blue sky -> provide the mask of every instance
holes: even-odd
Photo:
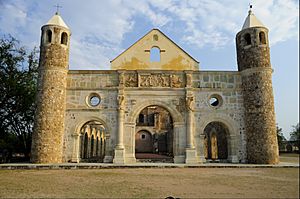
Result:
[[[40,37],[40,27],[50,19],[57,9],[53,6],[58,3],[63,7],[60,12],[64,20],[72,31],[70,59],[70,69],[110,69],[110,61],[151,29],[158,28],[186,51],[200,62],[200,70],[237,70],[235,43],[235,35],[240,30],[247,15],[249,0],[122,0],[90,0],[86,1],[72,0],[33,0],[29,1],[21,0],[0,0],[0,35],[10,34],[19,40],[30,49],[39,45]],[[269,35],[271,46],[271,62],[274,70],[273,77],[273,83],[275,98],[276,120],[287,138],[292,125],[296,124],[299,120],[299,7],[299,0],[252,0],[253,11],[263,24],[269,28]]]

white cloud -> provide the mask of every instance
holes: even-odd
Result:
[[[223,1],[213,0],[123,0],[114,0],[106,1],[90,0],[86,2],[70,0],[60,1],[63,7],[62,14],[65,21],[71,28],[72,32],[71,45],[71,68],[109,68],[109,60],[114,58],[118,54],[127,46],[122,46],[126,33],[133,32],[137,29],[137,24],[144,24],[138,20],[145,20],[145,23],[151,23],[153,27],[168,29],[172,29],[176,26],[180,26],[176,41],[183,42],[191,46],[195,46],[199,48],[222,48],[234,41],[235,34],[240,30],[245,18],[247,14],[248,1],[244,0],[240,1],[232,0]],[[39,45],[39,30],[42,24],[46,23],[53,13],[54,8],[54,4],[52,0],[34,1],[11,0],[11,1],[0,1],[0,33],[9,33],[19,39],[26,45]],[[254,12],[259,19],[269,28],[270,32],[269,38],[272,45],[284,41],[291,39],[298,39],[298,28],[299,8],[297,0],[253,0]]]

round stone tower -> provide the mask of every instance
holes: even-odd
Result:
[[[37,109],[36,111],[34,129],[32,139],[32,143],[31,162],[36,163],[58,163],[62,162],[63,139],[66,101],[66,88],[69,57],[70,31],[68,27],[57,12],[48,22],[46,25],[42,26],[39,67],[38,89],[37,98]]]
[[[272,70],[270,62],[270,51],[268,37],[268,30],[255,16],[250,9],[247,17],[241,31],[237,33],[236,38],[237,55],[238,69],[241,73],[243,94],[245,111],[245,118],[247,142],[247,158],[249,163],[264,164],[277,164],[279,161],[279,153],[278,148],[276,128],[274,106],[274,100],[272,84]]]

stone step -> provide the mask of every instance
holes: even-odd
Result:
[[[157,159],[136,159],[137,162],[144,163],[171,163],[175,162],[173,160],[173,158],[161,158]]]

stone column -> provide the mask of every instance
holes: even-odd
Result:
[[[190,148],[191,149],[195,148],[194,145],[193,131],[193,127],[194,113],[190,110],[188,110],[187,115],[187,141],[186,148]]]
[[[88,136],[87,143],[87,152],[86,157],[87,159],[91,157],[91,131],[92,133],[91,128],[90,126],[87,126],[87,132]]]
[[[187,116],[186,127],[187,125],[186,132],[186,138],[187,136],[186,145],[186,158],[185,163],[188,164],[193,164],[197,163],[196,155],[196,151],[194,145],[194,111],[193,109],[194,97],[190,95],[186,97],[186,102]]]
[[[113,162],[116,164],[124,164],[125,162],[125,153],[123,141],[123,137],[124,119],[124,106],[125,102],[124,95],[119,95],[118,98],[118,102],[119,106],[118,111],[118,126],[116,140],[117,138],[117,143],[115,149],[115,156]]]
[[[73,150],[72,157],[71,161],[74,162],[78,163],[80,162],[81,146],[81,141],[82,135],[78,134],[72,134],[73,140]]]
[[[123,134],[124,118],[124,110],[120,108],[118,111],[118,124],[117,139],[117,143],[116,148],[121,149],[125,148],[124,147],[123,140]]]

